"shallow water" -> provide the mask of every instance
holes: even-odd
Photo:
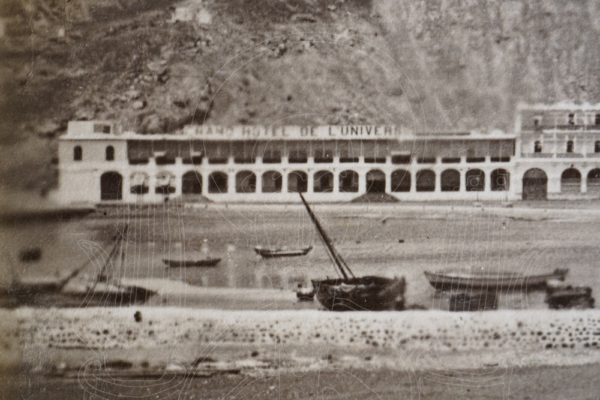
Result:
[[[69,222],[3,226],[1,230],[4,247],[2,274],[5,284],[9,276],[31,277],[64,275],[102,251],[107,251],[118,228],[128,225],[124,264],[116,263],[112,269],[117,277],[179,280],[195,286],[239,288],[271,288],[291,291],[299,284],[308,285],[311,279],[337,276],[304,209],[299,206],[204,206],[192,209],[169,205],[162,207],[135,207],[105,208],[83,219]],[[565,267],[571,269],[566,280],[579,285],[590,285],[597,294],[600,289],[600,276],[598,272],[600,225],[597,219],[564,219],[552,218],[533,220],[494,215],[476,208],[469,212],[423,208],[422,212],[406,210],[400,205],[381,206],[370,209],[368,205],[317,205],[313,208],[340,251],[356,275],[371,274],[406,277],[408,302],[434,308],[447,308],[448,296],[434,292],[423,275],[423,271],[451,268],[479,268],[491,271],[516,271],[534,274]],[[217,268],[165,268],[162,258],[189,258],[202,257],[200,249],[204,239],[208,240],[210,255],[223,258]],[[545,308],[543,292],[518,293],[499,293],[499,308]],[[312,244],[315,248],[305,257],[262,259],[253,250],[256,245],[300,247]],[[25,263],[19,261],[18,252],[25,247],[42,247],[42,258],[39,262]],[[102,256],[88,264],[78,281],[90,281],[104,265]],[[153,303],[174,304],[172,299],[154,299]],[[195,306],[203,305],[178,299],[177,304]],[[240,293],[239,305],[244,305],[243,292]],[[299,307],[318,307],[316,303]]]

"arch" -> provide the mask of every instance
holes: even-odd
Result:
[[[543,200],[547,198],[547,185],[548,179],[546,173],[542,170],[538,168],[533,168],[526,171],[523,176],[522,183],[522,200]]]
[[[322,170],[315,172],[314,177],[314,181],[313,188],[314,192],[333,192],[333,175],[330,171]]]
[[[366,176],[367,186],[367,193],[385,193],[386,189],[386,177],[384,172],[378,169],[374,169],[369,171]]]
[[[581,173],[576,169],[571,167],[565,170],[561,175],[561,193],[579,193],[581,190]]]
[[[82,147],[78,145],[73,148],[73,160],[76,161],[81,161],[82,159]]]
[[[185,173],[182,177],[182,195],[190,194],[194,194],[198,195],[202,193],[202,177],[200,173],[194,170],[192,170]]]
[[[256,192],[256,175],[252,171],[244,170],[237,173],[235,177],[236,183],[235,187],[237,193],[252,193]]]
[[[494,191],[508,191],[510,188],[510,174],[507,170],[503,169],[497,169],[492,171],[490,176],[491,190]]]
[[[293,171],[288,174],[288,192],[292,193],[295,192],[299,192],[303,193],[307,191],[308,185],[308,177],[306,173],[302,171]]]
[[[441,174],[441,191],[460,191],[460,174],[458,170],[452,169],[446,169]]]
[[[359,177],[358,173],[352,170],[344,170],[339,175],[339,192],[358,192],[359,188]]]
[[[160,194],[166,195],[170,194],[175,193],[175,178],[174,174],[168,171],[162,171],[157,174],[156,178],[156,182],[155,193]]]
[[[219,171],[215,171],[209,175],[208,184],[208,189],[209,193],[227,193],[228,178],[226,173]]]
[[[262,174],[262,193],[272,193],[281,192],[282,188],[282,176],[280,172],[274,171],[267,171]]]
[[[484,191],[485,183],[485,174],[483,170],[477,169],[471,169],[466,172],[466,191]]]
[[[390,189],[394,192],[410,192],[411,184],[411,175],[409,171],[401,169],[399,169],[392,172],[391,177],[391,184],[392,188]]]
[[[106,172],[101,175],[100,179],[101,195],[101,200],[122,200],[122,184],[123,180],[121,175],[116,172]]]
[[[115,151],[113,146],[110,145],[106,147],[105,152],[105,160],[108,161],[113,161],[115,156]]]
[[[426,169],[427,170],[421,170],[417,172],[416,177],[416,190],[419,192],[431,192],[435,191],[435,184],[436,176],[434,171]]]
[[[149,177],[145,172],[135,172],[130,175],[130,193],[140,195],[148,193],[149,191],[148,183]]]
[[[596,193],[596,194],[600,193],[600,168],[596,168],[589,171],[587,175],[587,189],[588,193]]]

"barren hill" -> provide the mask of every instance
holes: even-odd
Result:
[[[187,123],[235,124],[341,124],[345,123],[402,124],[418,129],[512,128],[514,107],[517,101],[600,100],[600,7],[596,1],[532,0],[372,0],[186,0],[70,0],[3,0],[0,4],[0,77],[0,144],[3,149],[0,180],[5,185],[37,190],[51,187],[56,182],[52,165],[57,137],[70,119],[110,118],[119,120],[125,127],[148,133],[177,130]]]

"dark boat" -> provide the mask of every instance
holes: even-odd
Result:
[[[475,311],[496,310],[498,305],[496,293],[495,291],[484,291],[480,292],[459,293],[450,296],[449,303],[449,311]]]
[[[404,296],[406,284],[404,278],[390,278],[375,276],[356,277],[343,258],[337,251],[301,193],[299,193],[303,203],[323,242],[329,256],[342,277],[335,279],[312,280],[312,284],[318,300],[327,310],[338,311],[365,310],[372,311],[404,309]]]
[[[127,225],[122,234],[114,237],[115,242],[110,252],[94,282],[83,287],[79,290],[65,289],[68,283],[84,269],[88,264],[96,259],[98,255],[91,257],[81,266],[70,273],[67,277],[60,279],[39,279],[27,281],[21,280],[15,280],[5,289],[0,292],[0,303],[7,307],[29,306],[50,307],[74,307],[123,306],[144,303],[157,292],[134,285],[125,285],[116,280],[109,277],[111,270],[117,262],[123,263],[125,256],[125,251],[123,243],[127,230]]]
[[[163,263],[167,265],[168,267],[173,268],[202,267],[215,267],[221,260],[221,258],[205,258],[203,259],[191,259],[181,260],[167,259],[163,259]]]
[[[253,250],[263,258],[291,257],[298,256],[303,256],[307,254],[312,250],[312,246],[305,247],[297,249],[277,248],[273,249],[265,248],[258,246]]]
[[[430,283],[436,290],[447,291],[467,289],[522,291],[545,288],[547,281],[552,279],[563,281],[569,269],[555,269],[553,272],[544,274],[534,275],[526,275],[514,272],[500,272],[456,271],[433,272],[425,271],[424,273]]]
[[[594,307],[595,300],[592,296],[592,291],[591,287],[581,286],[574,286],[558,281],[549,281],[546,290],[546,296],[545,301],[548,305],[550,309],[568,309],[575,308],[582,309]]]

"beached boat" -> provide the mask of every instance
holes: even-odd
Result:
[[[575,308],[582,309],[594,307],[595,300],[592,296],[592,288],[587,286],[573,286],[564,282],[552,280],[550,280],[547,285],[545,302],[547,303],[550,309],[563,309]]]
[[[303,256],[307,254],[312,250],[312,246],[309,246],[296,249],[282,248],[266,248],[258,246],[253,250],[263,258],[291,257],[298,256]]]
[[[121,262],[121,270],[125,257],[125,249],[124,240],[127,233],[127,225],[122,234],[115,236],[115,242],[94,282],[83,285],[75,285],[67,290],[67,284],[73,280],[89,263],[95,260],[100,254],[90,258],[81,266],[72,271],[69,275],[61,279],[38,278],[27,280],[16,279],[6,288],[0,292],[0,305],[8,307],[30,306],[43,307],[77,307],[124,306],[144,303],[157,292],[135,285],[125,285],[110,276],[117,263]]]
[[[552,272],[543,274],[531,275],[527,275],[515,272],[460,271],[462,270],[435,272],[425,271],[424,273],[431,285],[437,290],[446,291],[469,289],[498,290],[521,291],[536,289],[545,288],[547,281],[553,279],[563,281],[569,269],[556,269]]]
[[[203,259],[187,259],[183,260],[167,259],[163,259],[163,263],[167,265],[168,267],[173,268],[202,267],[215,267],[221,260],[221,258],[205,258]]]
[[[495,310],[498,306],[497,296],[495,291],[484,291],[482,292],[472,292],[466,293],[462,292],[450,296],[449,303],[449,311],[476,311]]]
[[[370,276],[356,277],[343,258],[334,247],[332,242],[325,232],[316,216],[312,211],[301,193],[299,193],[303,203],[316,228],[330,258],[342,277],[337,279],[311,280],[318,301],[328,310],[337,311],[364,310],[372,311],[387,310],[400,310],[404,308],[404,296],[406,284],[404,278],[389,278],[377,276]]]

